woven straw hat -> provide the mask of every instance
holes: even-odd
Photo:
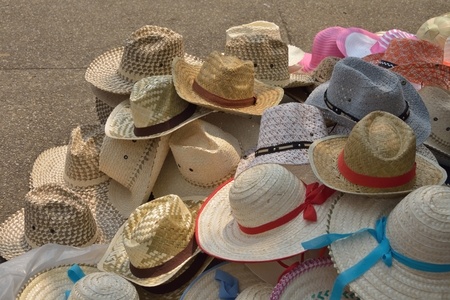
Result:
[[[309,156],[312,169],[321,182],[332,188],[343,192],[356,194],[378,196],[405,194],[421,186],[433,184],[442,184],[446,178],[446,173],[438,164],[416,153],[415,136],[411,128],[396,116],[383,111],[375,111],[365,117],[354,126],[349,136],[331,136],[317,140],[309,147]]]
[[[94,97],[95,105],[95,109],[98,120],[101,125],[105,125],[107,120],[109,116],[113,110],[113,107],[110,106],[101,100],[97,97]]]
[[[437,45],[443,49],[446,40],[450,35],[450,13],[448,13],[443,15],[431,18],[422,24],[419,28],[416,34],[419,39],[428,41],[432,43]]]
[[[359,58],[347,57],[336,63],[330,80],[316,88],[308,97],[305,103],[319,107],[323,112],[325,117],[343,126],[351,128],[360,120],[369,113],[376,110],[385,111],[395,115],[404,120],[415,132],[417,145],[421,144],[427,139],[431,132],[431,126],[427,109],[420,96],[411,84],[401,76],[389,71],[366,62]]]
[[[197,219],[196,236],[198,244],[206,254],[222,259],[241,262],[259,262],[277,260],[298,254],[304,251],[300,243],[304,240],[323,233],[326,225],[324,221],[333,199],[339,196],[339,192],[327,197],[323,197],[324,203],[320,205],[310,205],[308,209],[313,209],[317,216],[316,221],[308,220],[307,213],[301,211],[314,196],[310,193],[306,194],[307,187],[296,176],[280,165],[276,164],[262,164],[253,167],[243,172],[233,181],[226,182],[210,195],[202,207]],[[315,187],[319,197],[330,191],[321,190],[317,183]],[[301,209],[299,214],[293,217],[294,211]]]
[[[152,190],[169,150],[168,140],[170,136],[163,136],[159,138],[140,140],[123,140],[115,139],[105,136],[100,152],[99,167],[101,171],[108,175],[112,179],[109,188],[108,194],[109,200],[120,213],[123,217],[128,217],[130,213],[140,205],[148,201]]]
[[[329,299],[330,294],[335,280],[338,275],[330,257],[325,258],[318,258],[306,260],[281,277],[278,283],[274,288],[269,300],[311,299]],[[340,299],[356,299],[352,293],[345,291]]]
[[[449,157],[450,157],[450,91],[437,87],[428,86],[421,89],[419,92],[430,114],[430,118],[432,127],[432,131],[430,136],[424,143],[428,146],[436,150]]]
[[[117,105],[109,116],[105,126],[106,135],[112,138],[134,140],[154,138],[169,134],[190,122],[212,112],[210,110],[197,106],[185,101],[179,97],[174,87],[171,75],[149,76],[140,80],[139,79],[133,87],[129,100],[126,100]]]
[[[125,42],[124,46],[112,49],[104,53],[93,60],[87,69],[85,75],[85,79],[90,83],[99,89],[118,94],[130,94],[134,83],[141,79],[149,76],[164,75],[170,75],[172,61],[174,57],[184,57],[193,63],[200,60],[184,53],[184,46],[183,37],[179,34],[170,29],[162,27],[150,25],[146,25],[133,32]]]
[[[202,65],[194,65],[185,60],[177,58],[173,60],[173,78],[176,90],[180,97],[191,103],[201,106],[216,110],[239,114],[262,115],[263,111],[269,107],[279,104],[284,94],[283,88],[275,87],[263,83],[255,79],[255,72],[253,64],[249,61],[243,61],[236,57],[224,55],[216,51],[212,51],[208,56]]]
[[[392,250],[409,258],[426,263],[450,265],[449,251],[450,241],[448,233],[450,228],[449,219],[450,187],[433,185],[418,188],[402,199],[394,201],[390,199],[379,199],[375,201],[360,201],[358,196],[346,195],[337,201],[332,210],[329,225],[329,233],[350,233],[365,228],[374,228],[376,221],[383,216],[387,216],[385,234]],[[410,268],[393,258],[390,268],[384,262],[379,261],[361,276],[349,284],[349,289],[362,299],[444,299],[450,294],[450,272],[437,273],[421,271]],[[379,244],[367,231],[330,244],[330,253],[337,269],[341,273],[356,264]]]
[[[217,272],[225,272],[235,278],[237,286],[231,283],[229,284],[235,288],[229,290],[235,291],[229,296],[238,299],[267,299],[270,293],[265,292],[262,296],[255,298],[250,296],[256,294],[261,291],[267,291],[268,284],[265,283],[250,271],[245,264],[223,262],[204,272],[193,281],[185,290],[180,300],[192,300],[197,299],[212,300],[219,299],[219,293],[221,284],[224,284],[223,281],[219,281],[216,277]]]
[[[25,196],[25,203],[24,207],[9,217],[0,227],[0,255],[8,260],[22,254],[34,248],[50,243],[80,247],[85,247],[97,243],[106,243],[105,235],[101,228],[97,225],[93,215],[89,206],[80,194],[64,186],[56,184],[45,184],[29,191]]]
[[[89,84],[92,92],[94,95],[94,97],[111,109],[115,107],[122,102],[129,99],[130,98],[130,94],[118,94],[102,90],[98,88],[91,84]]]
[[[305,74],[297,74],[289,72],[289,50],[288,45],[279,39],[273,38],[267,35],[261,34],[252,34],[250,35],[241,35],[228,40],[225,46],[225,55],[235,56],[244,61],[249,60],[253,62],[255,71],[255,78],[267,84],[286,88],[311,85],[313,82],[312,76]]]
[[[196,215],[202,201],[197,198],[186,198],[182,200],[179,196],[171,194],[166,196],[155,199],[136,208],[125,223],[119,230],[98,265],[99,269],[103,271],[115,273],[138,285],[150,287],[161,285],[171,279],[180,269],[197,255],[200,251],[195,242],[194,234],[195,220]]]

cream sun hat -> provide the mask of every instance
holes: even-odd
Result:
[[[198,244],[205,253],[221,259],[240,262],[258,262],[278,260],[298,254],[304,251],[300,242],[325,231],[325,219],[333,199],[341,194],[316,183],[307,186],[280,164],[261,164],[248,169],[233,180],[225,183],[213,192],[204,203],[197,218],[196,235]]]
[[[179,97],[175,89],[171,75],[162,75],[158,76],[152,76],[141,79],[134,84],[129,100],[125,100],[115,107],[109,116],[106,123],[105,128],[106,135],[113,138],[133,140],[148,139],[163,136],[175,131],[190,122],[211,113],[212,111],[195,105],[185,101]]]
[[[106,252],[98,264],[100,270],[117,274],[132,282],[144,287],[155,287],[168,281],[176,275],[180,270],[200,253],[200,249],[196,246],[194,235],[195,219],[197,211],[203,199],[195,198],[186,198],[182,200],[179,196],[171,194],[155,199],[136,208],[125,223],[119,230],[109,246]]]
[[[117,94],[130,94],[134,83],[143,78],[150,76],[171,74],[171,66],[173,58],[178,57],[183,57],[192,63],[198,62],[198,59],[184,53],[184,46],[183,37],[179,34],[168,28],[151,25],[145,25],[132,33],[123,46],[112,49],[95,58],[88,67],[85,74],[85,79],[97,88],[109,92]]]
[[[416,153],[415,135],[412,129],[399,118],[389,113],[381,111],[374,111],[366,116],[355,125],[348,136],[342,136],[334,135],[317,140],[309,147],[309,158],[313,171],[320,181],[331,188],[347,193],[377,196],[398,195],[405,194],[421,186],[433,184],[442,184],[447,176],[445,171],[436,163]]]
[[[397,201],[390,199],[379,199],[375,201],[361,201],[359,196],[347,194],[337,201],[330,214],[328,235],[318,237],[302,244],[307,248],[321,247],[330,243],[330,253],[339,274],[333,288],[331,299],[341,293],[341,288],[346,286],[361,299],[446,299],[450,293],[450,258],[449,253],[450,239],[448,233],[450,229],[450,190],[448,186],[431,185],[418,188]]]
[[[422,24],[419,28],[416,34],[419,39],[428,41],[432,43],[437,45],[443,49],[444,49],[444,45],[446,40],[450,35],[450,12],[442,15],[431,18]]]
[[[236,57],[224,55],[216,51],[212,51],[201,65],[197,65],[191,64],[185,60],[178,58],[174,58],[172,73],[175,87],[179,96],[190,103],[216,110],[239,114],[261,115],[266,108],[274,106],[280,103],[284,94],[283,88],[270,86],[255,79],[255,72],[252,61],[243,61]]]

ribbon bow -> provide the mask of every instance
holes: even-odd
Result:
[[[75,283],[85,276],[87,276],[85,274],[78,264],[74,264],[68,269],[67,274],[70,280],[74,283]],[[71,290],[66,290],[65,293],[65,300],[67,300],[70,294]]]
[[[215,280],[219,281],[220,285],[219,290],[219,298],[223,300],[233,300],[237,297],[239,290],[239,284],[237,278],[236,278],[228,273],[219,269],[217,269],[215,275]]]
[[[313,205],[321,205],[336,191],[324,185],[321,185],[317,182],[311,184],[306,185],[306,197],[304,202],[299,206],[302,207],[303,213],[303,219],[311,221],[317,221],[317,216],[316,211]]]

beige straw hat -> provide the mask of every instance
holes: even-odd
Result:
[[[103,271],[115,273],[130,281],[142,286],[151,287],[161,285],[169,280],[201,251],[196,245],[194,236],[195,218],[203,198],[186,198],[182,200],[179,196],[173,194],[155,199],[136,208],[125,223],[119,230],[109,246],[106,252],[98,264],[98,268]]]
[[[193,300],[195,299],[210,300],[220,299],[219,294],[221,291],[225,290],[232,291],[228,297],[238,299],[267,299],[270,294],[267,291],[268,284],[264,282],[255,275],[243,264],[228,262],[223,262],[204,272],[199,276],[187,287],[180,300]],[[223,271],[226,279],[230,275],[234,280],[228,283],[224,280],[219,280],[220,276]],[[264,294],[257,298],[253,297],[262,291]],[[222,284],[225,288],[220,288]]]
[[[93,60],[87,69],[85,75],[85,79],[90,83],[99,89],[117,94],[130,94],[134,83],[143,78],[150,76],[171,74],[171,66],[173,58],[178,57],[183,57],[192,63],[198,62],[198,59],[184,53],[184,46],[183,37],[179,34],[170,29],[152,25],[146,25],[133,32],[125,42],[124,46],[112,49],[104,53]]]
[[[118,94],[106,91],[103,90],[98,88],[91,84],[89,84],[94,97],[111,109],[115,107],[122,102],[126,100],[129,100],[130,96],[130,94]]]
[[[331,188],[347,193],[377,196],[396,195],[405,194],[421,186],[433,184],[442,184],[447,176],[445,171],[436,163],[416,153],[416,144],[414,132],[408,125],[399,118],[389,113],[381,111],[374,111],[366,116],[354,126],[349,136],[330,136],[315,141],[309,148],[309,157],[312,168],[319,180]]]
[[[109,116],[113,110],[113,107],[110,106],[101,100],[97,97],[94,97],[95,105],[95,109],[98,120],[101,125],[105,125],[107,120]]]
[[[212,193],[201,208],[197,221],[196,233],[197,243],[205,253],[221,259],[240,262],[258,262],[278,260],[298,254],[304,251],[301,242],[325,232],[326,227],[325,220],[333,199],[341,194],[316,183],[307,186],[285,168],[277,164],[261,164],[248,169],[240,174],[234,181],[227,182]]]
[[[99,167],[101,171],[108,175],[112,179],[109,186],[108,196],[109,200],[125,219],[130,215],[130,213],[140,205],[148,201],[152,190],[169,150],[168,139],[169,141],[169,135],[158,138],[142,140],[124,140],[116,139],[105,136],[100,152]]]
[[[97,243],[106,243],[107,241],[104,233],[101,228],[97,225],[91,210],[89,206],[80,194],[62,185],[56,184],[45,184],[29,191],[25,196],[25,203],[24,207],[9,217],[5,222],[0,225],[0,255],[8,260],[22,254],[34,248],[50,243],[80,247],[85,247]]]
[[[450,262],[449,248],[450,244],[449,232],[450,228],[450,187],[433,185],[416,189],[403,198],[395,201],[391,199],[379,199],[375,201],[361,201],[359,196],[347,194],[336,203],[331,213],[329,228],[329,233],[351,233],[366,228],[375,228],[377,220],[383,217],[387,217],[383,242],[389,243],[389,251],[392,255],[392,263],[389,267],[389,254],[386,255],[388,266],[384,261],[379,260],[359,277],[349,283],[349,289],[362,299],[446,299],[450,293],[450,273],[448,269]],[[361,232],[330,244],[330,253],[337,269],[338,273],[342,273],[359,262],[370,252],[380,244],[369,232]],[[443,264],[447,265],[447,270],[439,273],[418,270],[403,263],[398,260],[399,256],[406,256],[406,260],[411,259],[426,264]]]
[[[212,112],[212,111],[195,105],[181,99],[178,95],[173,84],[172,75],[155,76],[147,77],[137,81],[133,87],[129,100],[126,100],[117,105],[109,116],[106,123],[105,128],[106,135],[112,138],[133,140],[148,139],[163,136],[175,131],[190,122]]]
[[[176,57],[173,62],[173,78],[176,90],[180,97],[191,103],[201,106],[216,110],[239,114],[261,115],[266,108],[274,106],[280,103],[284,94],[283,89],[279,87],[275,87],[267,85],[255,79],[255,72],[252,61],[243,61],[236,57],[224,55],[216,51],[212,51],[207,57],[202,65],[198,65],[192,64],[185,60]]]
[[[444,50],[444,45],[446,40],[450,35],[450,13],[446,13],[446,14],[438,16],[431,18],[422,24],[419,28],[416,34],[418,39],[425,40],[437,45]]]

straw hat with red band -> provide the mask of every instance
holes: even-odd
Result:
[[[348,193],[367,195],[386,195],[405,194],[421,186],[433,184],[442,184],[447,176],[445,171],[436,163],[416,153],[415,136],[411,128],[399,118],[386,112],[375,111],[365,117],[354,126],[349,136],[330,136],[316,141],[309,147],[309,157],[312,168],[319,180],[331,188]]]
[[[197,218],[196,235],[198,245],[208,254],[225,260],[245,262],[257,262],[277,260],[295,255],[304,251],[299,242],[326,230],[323,222],[333,199],[340,195],[334,191],[316,183],[307,186],[281,165],[273,164],[263,164],[252,167],[241,173],[238,177],[223,184],[210,195],[202,207]]]

